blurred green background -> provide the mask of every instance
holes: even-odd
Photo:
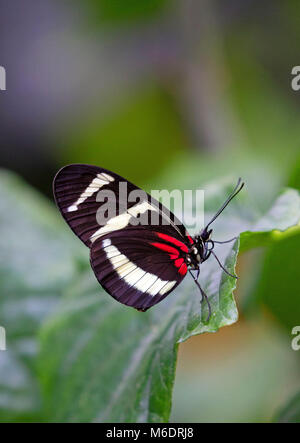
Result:
[[[298,1],[218,0],[92,0],[80,1],[26,0],[26,6],[21,2],[0,0],[0,63],[7,71],[7,91],[0,91],[0,132],[1,166],[17,172],[29,183],[52,199],[52,178],[59,167],[69,163],[83,162],[102,166],[118,173],[145,189],[174,188],[188,189],[227,175],[244,178],[257,207],[266,206],[284,185],[300,189],[300,93],[291,89],[292,67],[299,65],[300,5]],[[272,246],[245,253],[238,258],[240,281],[236,292],[240,313],[238,323],[215,334],[197,336],[180,345],[171,421],[270,421],[300,387],[300,353],[291,349],[292,328],[300,323],[298,271],[300,262],[300,231],[296,229]]]

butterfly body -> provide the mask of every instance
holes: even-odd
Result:
[[[210,257],[215,243],[210,239],[212,231],[204,228],[199,236],[191,237],[182,223],[167,209],[159,202],[130,182],[113,172],[91,165],[75,164],[63,167],[55,176],[53,188],[56,203],[62,215],[72,230],[90,250],[90,263],[97,279],[104,289],[118,301],[141,311],[145,311],[161,301],[180,284],[188,271],[200,269],[200,265]]]

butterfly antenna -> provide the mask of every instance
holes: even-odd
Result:
[[[201,303],[205,300],[207,304],[208,308],[208,315],[206,321],[207,323],[210,319],[211,315],[211,306],[207,295],[201,287],[198,281],[199,276],[200,272],[200,270],[198,270],[197,277],[195,277],[192,273],[190,269],[189,272],[192,277],[193,277],[194,281],[198,287],[200,291],[202,297],[201,299]]]
[[[231,242],[237,239],[239,237],[235,237],[231,239],[226,241],[218,241],[214,240],[214,243],[221,244],[223,244]]]
[[[207,231],[207,229],[213,221],[217,218],[230,202],[242,189],[244,185],[244,183],[241,178],[239,178],[237,184],[234,189],[233,191],[221,207],[217,212],[206,226],[203,231]]]
[[[224,272],[228,275],[234,278],[238,279],[238,277],[237,276],[232,274],[227,271],[221,263],[216,254],[212,251],[211,252],[212,254],[216,259],[219,265]]]

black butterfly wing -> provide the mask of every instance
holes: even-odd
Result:
[[[53,186],[53,190],[56,203],[62,215],[73,231],[87,246],[91,246],[91,237],[99,228],[99,224],[97,220],[97,212],[101,203],[97,201],[97,196],[100,190],[113,190],[118,196],[118,183],[121,178],[115,174],[105,169],[94,166],[81,164],[73,164],[64,167],[58,171],[54,179]],[[128,192],[134,189],[128,181]]]
[[[184,226],[172,213],[142,190],[118,175],[105,169],[88,165],[77,164],[64,167],[57,174],[54,180],[54,193],[56,202],[63,216],[73,231],[91,250],[91,265],[98,280],[108,293],[124,304],[145,310],[162,300],[181,282],[187,271],[185,256],[192,241]],[[112,204],[114,199],[112,215],[104,220],[97,215],[103,204],[98,198],[100,190],[113,193],[111,198],[107,198],[106,205]],[[139,192],[138,202],[129,197],[131,192]],[[126,185],[126,192],[120,191],[120,185]],[[142,224],[136,225],[140,217],[144,217]]]
[[[116,206],[112,205],[111,209],[115,216],[119,216],[125,213],[127,209],[133,208],[137,206],[137,202],[129,199],[129,195],[134,192],[142,192],[142,200],[138,202],[140,204],[145,203],[136,216],[143,214],[152,216],[153,212],[157,212],[157,216],[156,220],[163,231],[172,235],[174,229],[180,237],[186,238],[187,233],[183,224],[170,211],[144,191],[119,175],[106,169],[94,166],[82,164],[72,164],[66,166],[59,170],[54,179],[53,186],[53,190],[56,203],[63,217],[77,236],[90,248],[96,236],[94,234],[106,225],[106,221],[102,222],[101,217],[96,217],[102,203],[98,200],[99,192],[106,193],[112,192],[116,198]],[[147,209],[147,201],[151,206],[152,215]],[[132,209],[133,217],[136,211]],[[151,220],[146,224],[151,225]],[[120,184],[122,188],[120,193]]]
[[[154,230],[140,228],[138,229],[124,229],[119,232],[115,232],[102,238],[91,247],[91,265],[98,280],[108,293],[123,304],[142,310],[146,310],[164,299],[169,293],[175,289],[185,276],[187,271],[185,260],[185,255],[188,250],[187,246],[175,238]]]

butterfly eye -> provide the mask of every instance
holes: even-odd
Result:
[[[191,262],[191,258],[188,256],[186,260],[189,265]]]
[[[197,255],[196,254],[198,253],[198,249],[195,247],[193,247],[192,250],[193,254]]]

